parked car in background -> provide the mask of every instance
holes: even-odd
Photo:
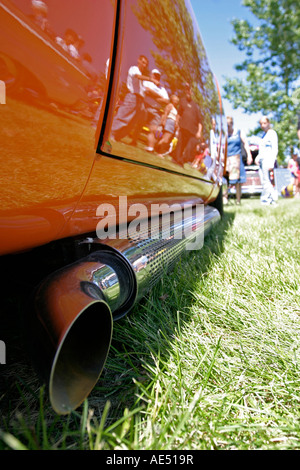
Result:
[[[30,330],[30,344],[37,369],[48,380],[50,401],[56,413],[66,414],[81,404],[98,380],[109,352],[114,322],[127,314],[158,280],[166,267],[171,267],[183,250],[200,235],[204,236],[222,215],[222,180],[226,154],[226,122],[218,85],[209,65],[201,37],[188,1],[88,0],[0,0],[0,80],[5,84],[6,104],[0,106],[1,185],[0,198],[0,251],[5,281],[2,287],[3,308],[0,323],[5,321],[5,311],[12,318],[19,318],[10,301],[22,294],[31,298],[25,323]],[[179,96],[179,107],[170,109],[173,119],[186,99],[197,107],[202,130],[195,142],[195,149],[182,147],[181,161],[146,148],[143,139],[136,139],[145,125],[154,136],[167,102],[166,94]],[[209,150],[200,170],[191,166],[202,143]],[[119,116],[128,126],[115,139],[112,131]],[[145,109],[143,83],[149,81],[149,95],[155,100]],[[165,213],[170,215],[168,236],[164,236],[162,220]],[[140,231],[132,231],[138,215]],[[179,227],[184,236],[175,237]],[[158,97],[164,87],[164,101]],[[185,217],[186,206],[192,211]],[[149,231],[148,221],[155,223]],[[185,98],[188,90],[192,93],[190,98]]]
[[[255,136],[249,139],[249,145],[253,160],[252,165],[247,165],[246,160],[246,154],[245,150],[242,154],[243,162],[245,167],[246,177],[246,182],[241,185],[242,196],[246,197],[255,196],[259,196],[262,192],[262,186],[259,174],[259,166],[255,164],[255,158],[257,157],[259,150],[259,137]],[[234,196],[235,194],[235,187],[229,187],[229,195]]]
[[[262,191],[262,187],[260,178],[259,173],[259,167],[256,165],[248,165],[250,166],[245,166],[246,178],[246,182],[241,184],[242,196],[258,196],[260,195]],[[234,187],[230,187],[229,192],[230,195],[235,195],[235,189]]]

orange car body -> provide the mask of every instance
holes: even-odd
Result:
[[[202,40],[188,0],[0,0],[0,138],[1,160],[0,221],[0,248],[6,280],[1,321],[4,326],[7,318],[17,319],[17,311],[12,311],[11,298],[27,306],[22,314],[30,339],[29,348],[37,368],[48,382],[50,401],[55,411],[65,414],[78,407],[97,383],[109,352],[114,322],[127,314],[185,249],[199,249],[206,234],[219,219],[222,211],[222,179],[226,156],[225,122],[219,90],[209,66]],[[139,220],[142,230],[129,235],[129,230],[140,210],[143,215]],[[99,228],[108,225],[119,236],[111,240],[104,229],[104,239],[99,236]],[[162,214],[174,207],[168,228],[164,226]],[[185,216],[178,221],[177,214]]]
[[[222,178],[225,138],[223,112],[219,91],[208,64],[201,38],[189,7],[182,2],[166,1],[162,2],[129,0],[119,2],[110,0],[52,0],[48,3],[35,0],[1,0],[0,5],[0,79],[3,85],[0,109],[1,184],[0,199],[0,251],[1,255],[22,252],[51,242],[94,232],[99,221],[97,210],[100,204],[111,203],[118,210],[119,196],[127,196],[128,206],[142,201],[147,207],[156,202],[187,202],[208,204],[217,198]],[[136,64],[140,53],[149,59],[149,72],[154,68],[160,70],[163,84],[169,95],[174,92],[183,93],[184,83],[188,81],[191,85],[202,116],[202,141],[208,142],[212,117],[217,121],[218,145],[214,172],[208,175],[188,161],[181,167],[173,159],[145,151],[149,125],[141,123],[141,132],[137,146],[132,146],[126,139],[120,142],[112,142],[111,127],[118,108],[122,106],[126,92],[126,79],[129,66]],[[181,19],[176,37],[170,16]],[[67,32],[75,33],[77,42],[72,38],[67,41]]]

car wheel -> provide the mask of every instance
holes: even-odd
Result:
[[[211,206],[217,209],[222,217],[223,217],[223,211],[224,213],[223,206],[223,186],[221,186],[217,197],[213,202],[209,204]]]

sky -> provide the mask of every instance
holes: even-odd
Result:
[[[200,31],[207,54],[211,69],[218,81],[222,95],[224,94],[223,87],[225,83],[224,76],[241,78],[241,73],[234,70],[234,65],[240,63],[245,59],[245,55],[239,51],[237,47],[230,43],[230,39],[234,36],[234,31],[231,22],[232,18],[247,19],[252,23],[256,20],[249,9],[243,6],[241,0],[190,0]],[[225,111],[225,115],[233,116],[235,124],[238,128],[242,129],[248,134],[257,127],[261,114],[249,115],[244,113],[242,109],[233,109],[232,104],[223,98],[223,104]]]

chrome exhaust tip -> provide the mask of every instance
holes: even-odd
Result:
[[[56,272],[44,280],[37,290],[34,300],[34,314],[31,319],[38,339],[35,364],[44,382],[49,383],[49,396],[52,407],[58,414],[67,414],[78,407],[84,401],[96,384],[103,370],[111,344],[113,325],[113,317],[107,299],[115,309],[121,308],[124,298],[124,293],[120,293],[118,276],[112,268],[99,262],[99,256],[95,254]],[[115,263],[114,259],[111,264]]]
[[[69,327],[61,340],[55,355],[51,369],[49,384],[49,396],[52,407],[56,413],[61,415],[68,414],[82,404],[96,384],[101,374],[107,358],[110,347],[113,327],[112,316],[108,305],[102,301],[95,301],[90,304],[80,312]]]

